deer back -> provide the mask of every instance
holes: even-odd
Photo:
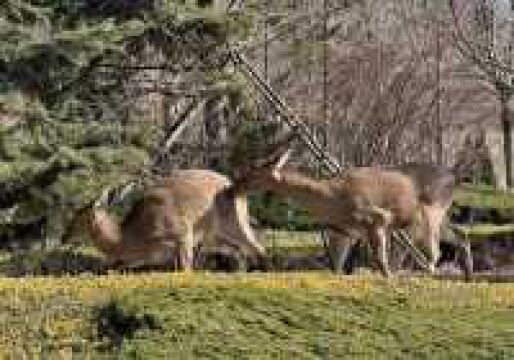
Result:
[[[156,184],[146,191],[127,216],[123,222],[123,237],[125,243],[140,242],[142,238],[148,241],[171,241],[184,236],[193,229],[197,234],[204,233],[212,228],[212,217],[216,196],[231,183],[226,177],[208,170],[182,170],[174,173]]]
[[[393,167],[397,170],[410,177],[416,187],[420,201],[429,205],[436,205],[451,204],[456,182],[456,177],[452,168],[447,167],[443,165],[416,163],[409,163]]]
[[[400,225],[412,222],[416,215],[419,203],[415,186],[411,179],[407,176],[397,171],[392,171],[379,168],[363,167],[365,168],[356,168],[333,180],[337,184],[341,198],[356,208],[364,206],[374,206],[391,212],[393,216],[394,222]]]

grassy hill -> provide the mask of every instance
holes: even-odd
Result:
[[[145,359],[149,358],[200,359],[268,359],[273,358],[322,359],[351,358],[380,359],[509,359],[514,358],[514,329],[512,325],[514,306],[514,285],[450,282],[418,278],[385,280],[370,276],[339,277],[323,273],[269,274],[182,274],[148,273],[149,274],[68,277],[0,278],[0,358],[72,358],[102,358]]]

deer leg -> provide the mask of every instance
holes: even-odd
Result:
[[[432,229],[431,234],[429,238],[429,246],[430,256],[429,271],[432,275],[433,274],[435,273],[436,267],[437,262],[440,257],[440,253],[439,234],[438,236],[439,231]]]
[[[440,205],[433,205],[429,206],[424,206],[424,213],[426,217],[427,229],[427,237],[429,252],[429,272],[433,274],[435,270],[437,262],[440,256],[440,233],[442,224],[447,207]]]
[[[346,262],[352,245],[352,241],[348,237],[343,234],[332,231],[327,231],[328,239],[328,253],[331,267],[333,272],[337,274],[342,273],[343,268]]]
[[[265,248],[257,239],[254,232],[249,223],[248,206],[245,198],[236,198],[234,201],[234,208],[233,206],[234,213],[232,216],[232,226],[230,227],[227,235],[231,238],[232,242],[237,241],[237,243],[241,243],[245,255],[254,256],[258,258],[265,256],[266,252]]]
[[[178,252],[178,269],[184,271],[188,272],[192,270],[193,266],[194,256],[194,236],[191,228],[184,237],[179,241]]]
[[[372,221],[371,226],[368,231],[374,253],[381,271],[385,277],[390,277],[391,273],[388,265],[387,254],[388,233],[387,229],[393,218],[391,211],[372,205],[370,213]]]
[[[462,265],[461,265],[464,269],[465,278],[467,281],[471,280],[473,272],[473,259],[471,249],[471,243],[467,239],[463,241],[461,250],[461,254],[460,258],[462,259]]]
[[[231,231],[225,231],[222,237],[222,241],[226,243],[229,247],[233,248],[232,254],[239,253],[243,258],[249,257],[250,261],[259,268],[267,269],[269,264],[264,246],[258,242],[251,229],[237,229],[236,234]]]
[[[224,198],[218,200],[218,204],[219,208],[216,220],[217,237],[221,239],[226,243],[239,249],[246,256],[250,258],[255,263],[259,263],[266,267],[267,261],[265,248],[257,239],[249,223],[248,207],[247,202],[245,197],[229,197],[228,199]]]
[[[385,227],[381,226],[377,226],[369,230],[369,235],[372,245],[373,251],[378,262],[380,270],[385,277],[390,277],[391,273],[388,266],[387,255],[387,232]]]
[[[193,266],[193,259],[194,257],[193,248],[192,244],[188,243],[183,243],[182,245],[181,243],[181,248],[179,251],[179,268],[180,270],[188,272],[192,270]]]
[[[199,244],[194,253],[194,261],[193,263],[195,268],[198,268],[203,269],[205,265],[207,258],[207,253],[206,248],[203,244]]]

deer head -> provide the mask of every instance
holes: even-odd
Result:
[[[251,163],[238,169],[236,172],[234,184],[234,189],[238,192],[246,192],[256,188],[261,188],[271,181],[278,181],[281,176],[281,171],[286,164],[290,157],[292,152],[291,143],[295,136],[294,134],[288,135],[274,144],[267,152],[265,157],[255,160]]]
[[[76,243],[80,240],[78,238],[82,235],[87,235],[86,232],[88,232],[92,213],[95,206],[96,199],[91,201],[90,201],[78,209],[73,211],[72,217],[68,223],[61,238],[61,242],[63,245]]]
[[[90,237],[100,249],[108,253],[116,247],[121,240],[121,235],[120,226],[105,209],[100,208],[96,206],[96,200],[90,202],[76,212],[73,218],[70,222],[61,238],[61,242],[64,244],[76,243],[79,237],[86,236]]]

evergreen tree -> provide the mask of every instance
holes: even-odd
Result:
[[[249,36],[252,23],[247,16],[228,16],[223,12],[197,6],[188,1],[111,1],[5,0],[0,10],[0,238],[4,245],[22,237],[29,229],[34,237],[57,238],[73,210],[95,197],[106,187],[122,183],[139,175],[144,167],[150,164],[163,135],[163,124],[147,122],[139,105],[146,95],[145,88],[136,85],[144,76],[165,73],[168,78],[183,78],[192,87],[214,82],[232,75],[223,75],[227,61],[227,42]],[[42,226],[43,233],[37,233]]]

